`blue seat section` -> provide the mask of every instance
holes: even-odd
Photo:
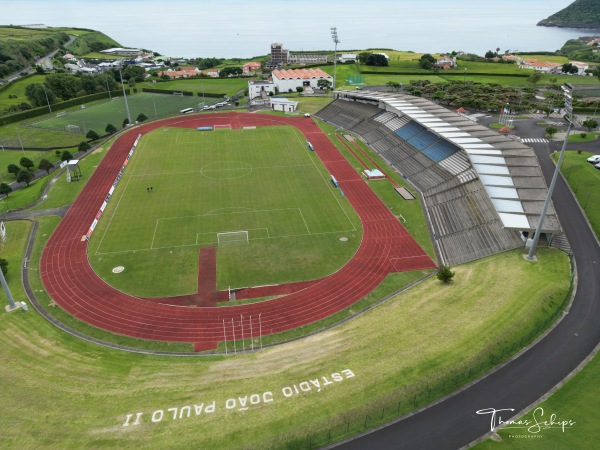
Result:
[[[413,136],[407,141],[411,146],[420,151],[433,144],[439,140],[440,138],[436,135],[429,131],[425,131]]]
[[[411,121],[394,132],[403,139],[407,140],[424,130],[424,127],[413,121]]]
[[[444,140],[440,140],[424,150],[422,153],[435,162],[439,162],[457,152],[459,148],[453,144]]]

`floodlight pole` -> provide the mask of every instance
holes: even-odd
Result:
[[[340,43],[339,38],[338,40],[337,27],[333,27],[329,30],[331,30],[331,34],[333,41],[335,45],[334,50],[334,64],[333,85],[333,91],[335,91],[336,87],[336,77],[337,55],[337,44]]]
[[[10,304],[6,307],[7,311],[11,311],[17,308],[17,307],[11,293],[7,283],[4,276],[3,272],[0,268],[0,283],[2,286],[8,300],[9,303]]]
[[[564,92],[565,100],[566,119],[568,122],[568,126],[565,138],[562,146],[561,151],[548,191],[539,220],[527,258],[529,260],[535,260],[535,253],[540,237],[543,224],[552,196],[553,192],[558,176],[568,142],[569,135],[573,125],[572,109],[572,96],[573,88],[570,84],[566,83],[562,88]]]
[[[42,87],[44,91],[48,106],[50,114],[52,112],[49,100],[47,93],[47,92],[44,85],[42,83]]]
[[[132,122],[129,108],[123,81],[121,67],[119,67],[119,72],[122,86],[122,90],[124,95],[125,106],[126,108],[127,116],[129,123],[130,126],[133,125]]]

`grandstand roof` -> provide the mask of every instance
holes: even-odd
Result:
[[[547,187],[533,149],[525,145],[516,136],[507,136],[478,124],[465,116],[449,110],[427,99],[400,94],[368,91],[357,92],[347,91],[338,93],[341,98],[378,102],[380,108],[420,125],[438,137],[455,145],[466,155],[484,187],[505,229],[532,230],[536,228],[539,221],[541,206],[547,194]],[[544,222],[544,232],[560,232],[560,226],[552,205]],[[430,148],[425,136],[421,132],[417,144]],[[413,146],[413,137],[403,137]]]

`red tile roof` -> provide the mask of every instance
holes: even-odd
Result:
[[[279,79],[302,79],[325,78],[331,78],[331,75],[327,74],[327,73],[320,69],[314,69],[309,69],[277,70],[272,71],[273,76]]]

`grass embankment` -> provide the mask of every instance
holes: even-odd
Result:
[[[456,268],[455,282],[445,287],[433,278],[347,324],[312,337],[252,354],[198,360],[166,358],[117,352],[64,335],[33,312],[16,312],[0,323],[0,336],[4,343],[0,356],[0,375],[11,388],[0,392],[0,410],[7,421],[2,440],[5,448],[51,446],[73,448],[106,446],[236,448],[244,447],[277,448],[289,442],[298,448],[322,444],[323,430],[331,430],[333,439],[376,423],[375,414],[389,420],[391,414],[402,413],[456,387],[486,369],[492,353],[496,362],[525,340],[563,300],[568,287],[568,261],[562,252],[541,249],[539,263],[532,264],[523,260],[520,249]],[[22,231],[23,242],[10,251],[11,266],[18,268],[26,234]],[[141,413],[139,425],[134,425],[136,414]],[[250,410],[240,410],[245,400]],[[201,403],[209,410],[200,412]],[[127,414],[132,414],[126,428]]]
[[[590,132],[582,132],[578,133],[574,133],[569,135],[569,143],[575,143],[590,142],[596,140],[598,136],[600,133]]]
[[[567,151],[563,160],[561,171],[568,182],[580,205],[583,209],[597,237],[600,239],[600,203],[595,199],[600,185],[600,171],[585,160],[594,153],[585,152],[579,153],[575,151]],[[558,152],[552,156],[556,163],[558,157]]]

